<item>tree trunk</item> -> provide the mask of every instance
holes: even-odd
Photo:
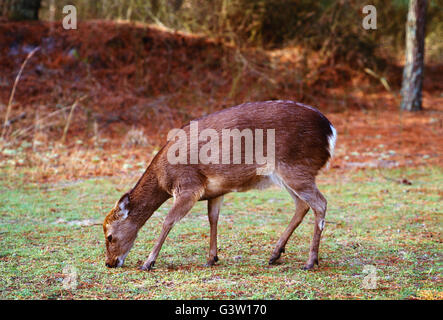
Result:
[[[422,110],[422,89],[424,69],[424,52],[425,28],[427,0],[410,0],[408,15],[406,26],[406,47],[405,54],[406,60],[403,75],[403,79],[401,93],[402,96],[401,109],[409,111],[417,111]]]
[[[41,4],[41,0],[13,0],[10,6],[9,17],[12,20],[22,21],[23,20],[38,20],[38,13]]]

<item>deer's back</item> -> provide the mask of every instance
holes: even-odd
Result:
[[[332,150],[331,139],[335,139],[335,130],[327,118],[314,108],[291,101],[269,101],[248,103],[229,108],[194,120],[198,125],[198,131],[201,132],[206,129],[213,129],[219,134],[219,151],[220,155],[218,163],[190,163],[189,153],[186,164],[170,164],[167,158],[167,152],[176,141],[172,140],[167,143],[153,162],[161,176],[162,181],[166,188],[173,188],[174,182],[189,177],[200,180],[208,188],[208,194],[224,192],[224,186],[231,191],[240,191],[255,187],[267,186],[272,181],[272,171],[267,177],[257,176],[257,168],[261,166],[255,161],[251,164],[245,164],[245,148],[244,139],[241,145],[241,164],[232,164],[232,150],[230,163],[222,163],[222,141],[223,130],[230,130],[237,129],[241,131],[247,129],[255,134],[256,130],[263,130],[263,149],[266,156],[267,142],[269,135],[269,130],[275,130],[275,168],[278,172],[279,166],[291,167],[308,175],[315,176],[331,157]],[[190,144],[190,123],[182,128],[188,137],[187,146],[188,153],[191,151]],[[208,142],[199,140],[199,149]]]

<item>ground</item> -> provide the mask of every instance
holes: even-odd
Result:
[[[0,145],[0,299],[97,299],[120,298],[163,299],[169,298],[315,299],[442,299],[441,263],[442,259],[441,215],[443,168],[443,64],[426,65],[423,92],[423,111],[415,113],[400,112],[401,62],[386,58],[387,68],[378,70],[351,67],[352,61],[327,62],[318,53],[308,52],[298,47],[266,51],[253,48],[234,48],[219,41],[145,25],[96,21],[81,22],[76,32],[63,30],[60,25],[43,22],[19,23],[0,22],[0,111],[2,122],[7,109],[12,109]],[[105,215],[121,195],[133,186],[165,141],[168,131],[202,115],[244,102],[274,99],[291,99],[315,106],[331,120],[339,133],[331,169],[320,174],[318,184],[328,200],[326,226],[320,249],[320,268],[308,272],[301,269],[307,259],[313,228],[312,212],[308,214],[287,245],[286,252],[276,266],[267,265],[272,249],[294,212],[291,198],[285,191],[274,189],[227,195],[219,223],[219,263],[211,268],[202,267],[207,258],[209,230],[204,203],[199,203],[171,232],[151,273],[137,270],[148,256],[171,202],[166,203],[145,225],[123,269],[109,269],[104,267],[104,239],[101,224]],[[38,45],[39,49],[25,66],[11,101],[14,81],[27,54]]]
[[[442,219],[440,205],[443,196],[440,183],[443,178],[443,169],[434,166],[409,169],[369,169],[346,173],[333,171],[320,175],[319,185],[330,203],[320,250],[320,267],[312,271],[300,270],[307,259],[313,228],[313,216],[310,212],[292,237],[286,248],[286,252],[276,266],[269,266],[267,262],[277,239],[288,223],[294,211],[292,200],[284,190],[276,189],[230,194],[226,196],[219,223],[219,261],[215,267],[204,267],[208,250],[209,225],[207,221],[205,202],[198,203],[186,217],[174,227],[161,252],[153,272],[144,272],[137,269],[148,256],[171,202],[165,203],[143,228],[123,268],[109,269],[104,266],[104,238],[100,223],[112,204],[119,196],[116,186],[130,186],[134,179],[99,178],[49,184],[22,184],[28,171],[3,171],[0,188],[0,241],[1,299],[98,299],[119,298],[142,299],[432,299],[441,299],[441,263],[442,255],[441,232]]]

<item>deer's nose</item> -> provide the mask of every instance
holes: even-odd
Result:
[[[118,267],[120,263],[120,259],[118,258],[117,258],[113,261],[113,263],[107,262],[106,261],[105,266],[109,268],[114,268]]]

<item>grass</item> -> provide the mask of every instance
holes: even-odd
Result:
[[[276,241],[287,225],[294,211],[292,200],[286,192],[278,189],[226,195],[219,223],[219,261],[217,267],[204,268],[208,250],[209,225],[206,216],[206,203],[201,202],[172,230],[158,258],[154,272],[143,272],[136,269],[147,257],[154,243],[171,202],[165,203],[143,228],[123,268],[107,269],[104,265],[104,242],[101,225],[82,226],[75,223],[89,218],[100,222],[122,192],[115,187],[122,184],[121,178],[101,178],[48,185],[25,183],[27,170],[3,169],[0,173],[0,299],[9,299],[253,299],[442,299],[441,264],[442,260],[441,215],[443,170],[438,167],[420,167],[416,168],[383,170],[382,175],[397,179],[409,179],[412,186],[385,179],[376,169],[341,173],[332,171],[319,177],[319,186],[328,200],[327,222],[320,249],[320,268],[310,271],[300,270],[307,258],[313,229],[313,216],[310,212],[291,238],[278,265],[270,267],[267,262]],[[375,266],[376,289],[367,289],[363,286],[369,265]],[[77,285],[67,286],[70,274],[76,274]]]

